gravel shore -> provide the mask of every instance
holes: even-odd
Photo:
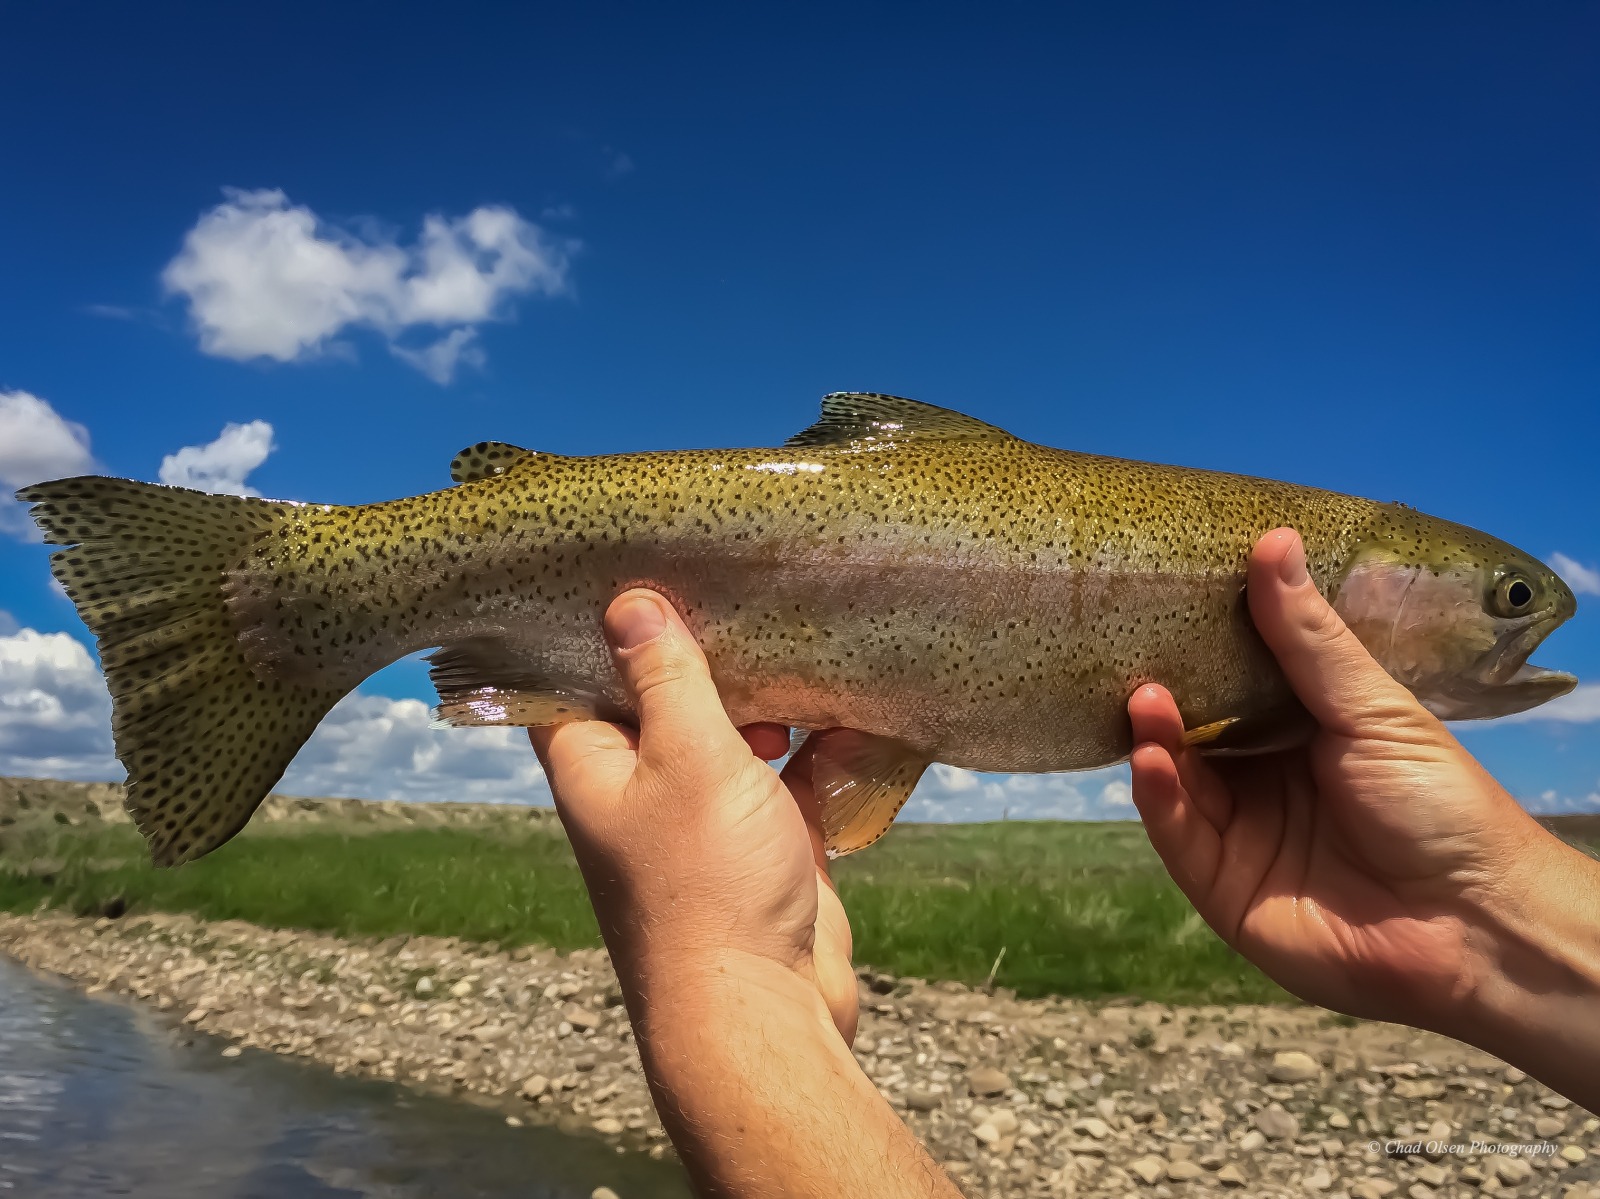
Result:
[[[858,1057],[870,1076],[970,1195],[1055,1196],[1143,1193],[1165,1197],[1202,1193],[1424,1198],[1477,1193],[1600,1199],[1600,1121],[1490,1057],[1441,1038],[1391,1026],[1345,1022],[1311,1009],[1031,1001],[862,971]],[[225,1055],[260,1049],[312,1058],[333,1069],[456,1094],[495,1106],[513,1123],[541,1122],[664,1155],[670,1152],[651,1105],[612,973],[603,952],[498,951],[446,940],[407,937],[372,943],[166,915],[91,920],[43,913],[0,917],[0,951],[96,991],[128,996],[232,1042]]]

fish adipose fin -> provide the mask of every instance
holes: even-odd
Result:
[[[146,839],[156,865],[173,865],[200,857],[241,829],[316,726],[347,689],[298,685],[258,676],[242,648],[225,602],[224,575],[254,542],[286,519],[284,506],[264,501],[101,477],[79,477],[23,488],[17,498],[34,505],[31,515],[56,550],[50,567],[96,638],[111,699],[115,751],[128,773],[125,807]]]
[[[501,442],[490,441],[477,443],[459,452],[453,459],[450,466],[451,479],[457,484],[477,481],[501,475],[518,463],[537,457],[537,452]]]
[[[813,790],[820,809],[825,849],[831,859],[861,850],[883,837],[931,761],[925,755],[894,739],[847,729],[835,729],[812,735],[818,739],[812,763]]]
[[[603,706],[596,696],[556,685],[541,676],[537,666],[519,655],[515,647],[500,637],[473,637],[440,649],[429,656],[430,676],[440,698],[434,716],[439,722],[454,727],[489,726],[540,726],[594,718]]]
[[[853,444],[889,445],[915,441],[981,438],[1015,440],[1011,433],[958,412],[900,397],[874,393],[839,392],[823,396],[819,420],[789,438],[786,446],[819,446]]]

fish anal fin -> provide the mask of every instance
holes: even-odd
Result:
[[[537,457],[537,452],[501,442],[486,441],[465,448],[456,455],[450,464],[450,474],[455,483],[474,482],[500,475],[519,463]]]
[[[501,636],[471,637],[439,649],[429,657],[430,677],[440,698],[434,715],[439,722],[453,726],[538,726],[591,718],[599,714],[614,715],[600,697],[563,681],[550,678],[544,665],[527,646]]]
[[[593,700],[566,692],[527,692],[484,687],[452,693],[447,700],[443,695],[434,715],[439,722],[454,727],[499,726],[529,727],[544,726],[594,718],[596,713]]]
[[[955,411],[909,399],[877,393],[838,392],[823,396],[820,417],[816,422],[787,439],[787,446],[862,445],[893,445],[918,440],[941,440],[971,438],[1014,440],[1013,435],[997,427]]]
[[[842,857],[871,845],[886,832],[931,761],[925,754],[893,739],[848,729],[831,729],[817,735],[812,762],[813,789],[820,810],[825,848],[830,858]]]

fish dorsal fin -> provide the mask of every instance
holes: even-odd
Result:
[[[818,446],[840,444],[898,444],[914,440],[942,440],[962,438],[1013,439],[1013,435],[997,427],[955,411],[900,397],[876,393],[837,392],[824,396],[821,402],[822,413],[818,421],[790,437],[785,444],[789,446]]]
[[[474,482],[502,474],[520,461],[537,456],[536,452],[502,442],[481,442],[460,451],[451,461],[450,472],[453,481],[457,483]]]

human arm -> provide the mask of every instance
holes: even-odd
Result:
[[[602,722],[580,722],[531,731],[579,862],[621,985],[657,1110],[700,1192],[743,1199],[864,1194],[922,1199],[959,1194],[857,1065],[848,1045],[856,1025],[856,998],[847,919],[828,878],[809,783],[809,754],[802,748],[781,776],[756,754],[776,758],[787,745],[787,731],[768,725],[737,731],[727,719],[699,648],[669,603],[650,592],[632,591],[613,602],[605,624],[620,673],[640,711],[639,731]]]
[[[1248,594],[1253,620],[1319,727],[1307,747],[1251,758],[1209,759],[1182,745],[1182,722],[1170,696],[1159,686],[1141,688],[1129,702],[1136,743],[1132,761],[1134,798],[1152,843],[1186,896],[1223,939],[1293,994],[1335,1010],[1439,1031],[1492,1052],[1595,1111],[1600,1104],[1600,865],[1541,827],[1406,690],[1377,664],[1309,581],[1299,537],[1279,529],[1258,542],[1250,563]]]

